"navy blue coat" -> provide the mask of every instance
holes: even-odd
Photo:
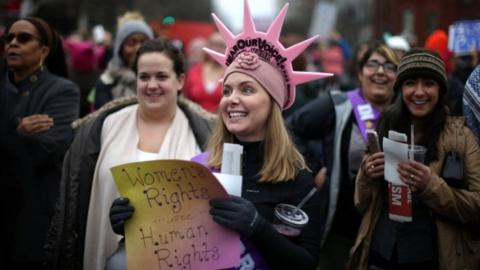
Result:
[[[1,250],[1,256],[13,263],[20,263],[37,262],[43,260],[43,248],[46,239],[46,235],[53,213],[61,172],[63,157],[73,138],[73,131],[70,125],[78,117],[79,109],[80,95],[78,87],[72,82],[54,75],[45,70],[40,70],[17,83],[13,83],[10,73],[3,78],[0,89],[0,154],[3,160],[0,172],[0,179],[2,186],[0,200],[2,219],[0,230],[4,250]],[[54,119],[54,124],[48,131],[32,135],[23,135],[18,133],[16,129],[21,118],[35,114],[46,114]],[[2,259],[0,264],[6,261]]]

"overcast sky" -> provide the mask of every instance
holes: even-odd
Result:
[[[226,24],[234,34],[238,34],[238,32],[242,29],[243,23],[243,0],[212,0],[212,5],[215,13],[220,20]],[[259,20],[263,21],[267,20],[271,22],[280,9],[278,6],[277,0],[251,0],[249,1],[251,13],[255,20]]]

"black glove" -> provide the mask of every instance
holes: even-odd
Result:
[[[133,207],[129,205],[129,199],[124,197],[119,197],[113,201],[109,214],[111,226],[115,233],[120,235],[124,235],[124,225],[126,221],[132,217],[134,211]]]
[[[259,226],[263,222],[263,218],[258,213],[254,205],[249,201],[243,198],[236,196],[230,196],[230,199],[214,199],[210,200],[211,207],[210,212],[214,221],[247,237],[254,235]]]

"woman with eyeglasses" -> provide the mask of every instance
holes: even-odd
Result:
[[[325,200],[321,210],[324,222],[322,226],[322,250],[320,257],[320,269],[343,269],[348,259],[349,250],[353,245],[361,217],[356,210],[353,201],[356,174],[359,169],[363,154],[367,147],[367,141],[366,130],[375,128],[379,115],[389,103],[393,93],[393,88],[398,60],[394,52],[385,45],[371,45],[359,62],[358,71],[358,76],[360,87],[345,93],[337,91],[324,92],[315,100],[301,108],[286,120],[291,130],[304,151],[307,160],[314,173],[318,171],[316,179],[321,181],[324,170],[320,170],[320,161],[313,159],[313,153],[309,153],[308,141],[321,140],[324,147],[324,165],[327,169],[327,178],[321,191]]]
[[[5,37],[5,58],[8,71],[2,81],[0,97],[0,152],[4,158],[0,175],[3,183],[1,201],[2,220],[0,227],[2,238],[2,248],[6,249],[0,251],[0,269],[40,269],[43,259],[43,246],[45,242],[47,230],[54,212],[54,204],[58,190],[63,157],[73,137],[73,131],[69,125],[79,116],[79,90],[75,84],[66,79],[67,71],[62,41],[57,32],[44,20],[32,17],[18,20],[11,25]]]

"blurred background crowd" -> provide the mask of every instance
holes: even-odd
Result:
[[[215,29],[210,13],[218,14],[231,29],[239,31],[241,26],[241,1],[223,1],[219,0],[205,1],[170,0],[156,1],[107,1],[5,0],[0,7],[0,36],[7,32],[7,27],[18,18],[29,15],[45,19],[63,36],[69,71],[69,78],[79,86],[81,93],[81,117],[113,98],[94,95],[104,89],[106,77],[104,71],[109,69],[108,62],[114,58],[116,42],[124,42],[118,39],[122,24],[131,19],[140,19],[145,21],[151,29],[153,36],[162,36],[172,40],[184,53],[188,60],[188,74],[184,95],[210,111],[215,111],[221,93],[216,83],[223,73],[222,68],[205,56],[201,48],[205,46],[221,51],[224,47],[220,37],[214,33]],[[296,70],[313,70],[333,73],[337,75],[319,85],[309,85],[299,92],[297,103],[286,115],[308,101],[317,96],[319,91],[333,89],[349,90],[355,88],[356,83],[355,66],[370,41],[384,41],[401,55],[414,47],[424,47],[437,51],[445,61],[451,87],[455,89],[462,89],[467,77],[476,65],[478,57],[476,50],[464,49],[456,52],[452,45],[452,32],[448,29],[458,21],[477,22],[480,2],[472,0],[413,1],[347,0],[306,0],[302,1],[291,1],[288,15],[282,31],[285,46],[304,39],[308,35],[318,34],[320,38],[311,48],[296,61]],[[275,13],[286,0],[270,0],[252,4],[252,10],[257,29],[262,30],[271,23]],[[461,95],[456,91],[451,91],[453,111],[460,111],[461,103],[455,104]],[[102,89],[94,91],[97,86]]]
[[[84,125],[99,133],[102,125],[88,119],[105,119],[105,114],[115,111],[116,101],[124,102],[137,94],[138,84],[135,56],[141,46],[156,38],[168,40],[169,51],[181,51],[185,57],[185,72],[180,72],[181,103],[195,103],[212,113],[217,112],[223,89],[220,82],[225,72],[224,67],[205,54],[204,46],[224,54],[226,46],[211,17],[212,11],[236,34],[241,32],[243,0],[163,0],[159,1],[147,0],[104,1],[82,0],[3,0],[0,4],[0,145],[1,155],[11,157],[0,173],[0,180],[19,178],[22,187],[12,182],[6,185],[7,196],[2,197],[0,212],[18,217],[18,223],[0,223],[0,230],[4,232],[26,230],[25,239],[19,239],[12,235],[6,235],[15,246],[5,245],[0,250],[0,262],[15,263],[22,262],[24,254],[38,254],[24,260],[37,263],[43,260],[41,252],[53,213],[62,171],[63,158],[80,126]],[[447,104],[451,115],[478,119],[478,74],[470,76],[480,62],[480,0],[291,0],[288,15],[282,29],[280,40],[285,48],[296,44],[313,35],[320,37],[293,61],[293,70],[333,73],[333,77],[298,85],[294,105],[282,112],[286,119],[304,119],[293,114],[312,101],[322,101],[322,96],[342,94],[353,89],[370,91],[371,84],[384,85],[391,93],[397,67],[403,56],[416,51],[420,47],[436,52],[445,66]],[[266,31],[285,0],[249,0],[257,31]],[[322,143],[319,137],[309,141],[310,152],[319,156],[309,157],[331,166],[329,159],[335,154],[327,142],[335,135],[329,133]],[[352,217],[337,215],[337,219],[343,222],[349,238],[342,247],[346,256],[356,234],[360,216],[352,223]],[[338,198],[351,198],[337,207],[354,212],[352,180],[345,193],[340,194]],[[359,154],[349,161],[359,169],[363,149],[354,149]],[[84,177],[96,164],[86,162],[91,168],[72,172]],[[95,157],[85,145],[79,144],[78,149],[86,151],[85,157]],[[342,176],[346,179],[355,179],[356,171],[348,171]],[[471,127],[477,137],[480,130],[477,120]],[[47,187],[36,180],[55,179]],[[329,122],[323,119],[312,119],[313,130],[320,121]],[[70,157],[80,164],[83,155]],[[99,148],[100,142],[92,139],[87,141]],[[293,121],[292,126],[299,129],[301,123]],[[376,73],[381,73],[381,79],[372,79]],[[79,132],[76,137],[94,134]],[[18,215],[20,208],[26,209],[24,215]],[[20,246],[24,242],[35,243],[30,246]],[[344,257],[338,259],[340,265],[345,263]],[[350,142],[358,142],[362,138],[356,137]],[[308,125],[304,125],[305,131],[311,131]],[[11,201],[19,203],[10,208]],[[29,269],[38,269],[32,263]],[[62,233],[50,230],[49,234]],[[9,254],[21,254],[17,258]]]

